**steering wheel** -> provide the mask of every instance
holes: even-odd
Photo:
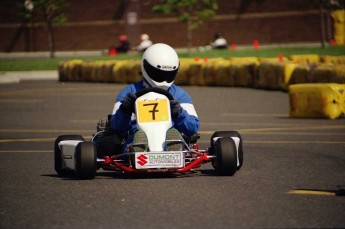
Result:
[[[147,93],[152,92],[153,92],[164,95],[170,100],[174,100],[174,98],[167,90],[155,87],[149,87],[151,88],[146,88],[140,91],[135,94],[137,98]]]

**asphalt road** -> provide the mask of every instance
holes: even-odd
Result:
[[[191,94],[201,122],[201,138],[199,142],[201,148],[208,147],[211,134],[217,130],[238,130],[244,139],[244,164],[240,171],[231,177],[217,176],[213,171],[212,166],[207,164],[192,174],[173,176],[144,176],[136,177],[110,172],[99,171],[94,180],[77,180],[58,177],[53,169],[53,142],[59,134],[81,134],[89,139],[94,132],[97,121],[111,112],[115,96],[124,85],[80,83],[64,83],[50,81],[24,81],[14,84],[0,84],[0,228],[181,228],[338,228],[345,228],[345,197],[334,195],[345,183],[345,119],[332,120],[318,119],[292,119],[288,117],[289,107],[288,94],[283,92],[258,90],[241,88],[201,87],[183,87]]]

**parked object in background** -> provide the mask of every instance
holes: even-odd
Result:
[[[139,52],[143,52],[149,47],[153,44],[148,34],[142,34],[140,37],[140,43],[136,48],[137,51]]]
[[[127,35],[123,35],[125,34],[121,35],[120,35],[118,43],[114,45],[109,48],[108,53],[110,55],[116,55],[118,53],[127,53],[130,48],[130,44],[129,44]]]

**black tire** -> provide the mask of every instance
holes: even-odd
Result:
[[[243,141],[241,135],[236,131],[216,131],[211,137],[211,155],[214,151],[214,145],[213,138],[218,137],[238,137],[240,140],[239,148],[238,151],[239,165],[237,169],[238,170],[242,167],[243,163],[243,147],[242,145]]]
[[[97,133],[97,134],[96,138],[95,136],[92,142],[94,143],[96,148],[97,158],[104,158],[104,156],[110,156],[114,155],[121,154],[123,150],[123,147],[122,140],[112,131],[107,130],[102,132]]]
[[[81,179],[92,179],[95,177],[97,169],[97,159],[95,147],[93,143],[91,142],[82,142],[77,145],[76,150],[76,176]]]
[[[58,145],[59,142],[67,140],[76,140],[85,141],[83,137],[80,135],[61,135],[55,140],[54,147],[54,166],[55,170],[59,176],[72,176],[74,175],[74,171],[73,170],[63,169],[62,166],[62,158],[61,151]]]
[[[231,176],[234,175],[237,170],[237,154],[236,145],[233,139],[231,138],[218,138],[214,145],[216,157],[213,164],[215,168],[217,173],[221,175]]]

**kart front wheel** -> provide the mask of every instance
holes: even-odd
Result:
[[[72,170],[64,169],[62,165],[63,163],[61,150],[58,144],[62,141],[69,140],[76,140],[85,141],[83,137],[80,135],[61,135],[55,140],[54,149],[54,166],[55,170],[59,176],[72,176],[74,175],[74,171]]]
[[[76,150],[76,155],[75,153],[76,159],[76,176],[81,179],[92,179],[95,177],[97,169],[97,157],[95,147],[93,143],[91,142],[82,142],[77,145]]]
[[[219,137],[237,137],[241,140],[240,141],[238,149],[238,156],[239,164],[237,168],[238,171],[242,166],[243,164],[243,145],[242,147],[243,141],[241,135],[236,131],[216,131],[211,137],[211,150],[214,151],[213,149],[215,148],[214,143],[214,138]]]
[[[234,175],[237,170],[237,155],[236,144],[232,138],[218,138],[214,144],[215,149],[215,155],[216,157],[213,162],[215,169],[220,175],[227,175],[231,176]]]

